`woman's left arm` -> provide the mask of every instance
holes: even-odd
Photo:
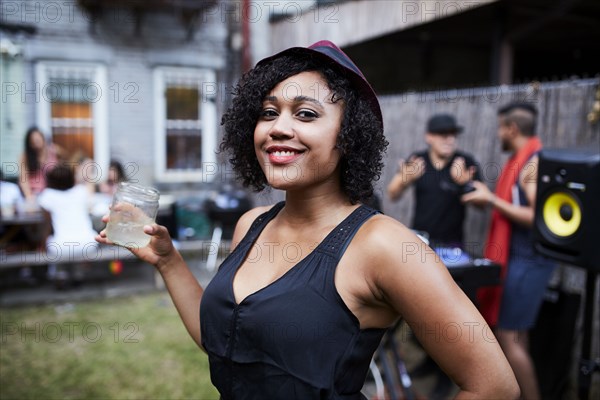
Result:
[[[518,398],[519,390],[515,377],[492,331],[474,305],[453,280],[447,268],[435,253],[407,228],[390,219],[380,219],[380,225],[376,231],[375,238],[369,239],[368,251],[373,260],[372,278],[379,297],[405,319],[427,352],[461,389],[456,398]]]

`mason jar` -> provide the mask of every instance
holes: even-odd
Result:
[[[146,246],[150,240],[150,236],[143,232],[143,226],[153,224],[155,220],[158,210],[160,193],[156,189],[122,181],[118,186],[116,192],[113,197],[108,223],[106,229],[107,238],[115,244],[129,248],[136,247],[138,248]]]

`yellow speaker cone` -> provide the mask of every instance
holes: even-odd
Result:
[[[547,197],[543,205],[543,220],[550,232],[557,236],[563,237],[567,237],[575,233],[581,224],[581,208],[575,197],[569,193],[565,192],[556,192]]]

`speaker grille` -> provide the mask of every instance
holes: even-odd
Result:
[[[539,162],[533,235],[535,249],[542,255],[574,265],[600,272],[600,251],[598,239],[600,234],[600,154],[595,145],[585,149],[543,149],[539,154]]]
[[[582,216],[581,207],[579,203],[578,198],[571,193],[566,191],[558,191],[548,195],[542,205],[542,214],[544,223],[550,233],[557,237],[564,238],[570,237],[576,233],[581,225]]]

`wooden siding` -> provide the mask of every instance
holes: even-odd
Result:
[[[303,2],[283,2],[272,5],[274,13],[284,13],[276,22],[271,24],[271,49],[273,53],[293,46],[306,46],[319,40],[326,39],[331,40],[341,47],[357,43],[396,31],[406,29],[469,10],[471,8],[483,6],[498,0],[460,1],[440,1],[436,0],[414,1],[367,0],[369,1],[353,1],[327,4],[319,7],[311,6],[306,7]],[[256,6],[260,10],[266,7]]]

